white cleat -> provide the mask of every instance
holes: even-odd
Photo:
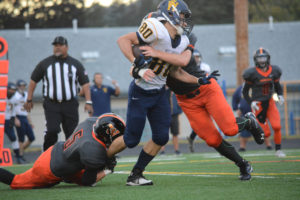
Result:
[[[280,158],[286,157],[286,154],[281,150],[277,150],[275,153],[276,156]]]

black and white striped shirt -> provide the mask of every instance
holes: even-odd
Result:
[[[57,101],[67,101],[77,96],[77,88],[78,84],[83,85],[89,82],[89,80],[84,68],[80,62],[71,56],[67,56],[66,58],[58,58],[53,55],[43,60],[38,64],[33,72],[32,71],[31,79],[37,83],[42,79],[43,81],[43,96],[52,100]]]

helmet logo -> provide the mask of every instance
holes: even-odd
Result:
[[[106,130],[106,132],[107,134],[112,136],[112,137],[120,133],[120,131],[116,128],[112,125],[114,124],[109,123],[108,125],[109,129]]]
[[[170,0],[168,3],[168,9],[169,11],[172,7],[174,9],[171,11],[175,11],[174,7],[175,9],[177,7],[179,3],[178,4],[177,0]]]

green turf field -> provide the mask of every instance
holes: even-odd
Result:
[[[122,200],[150,199],[169,200],[202,199],[212,200],[223,199],[238,200],[268,200],[276,200],[280,199],[285,200],[300,200],[300,149],[294,150],[284,150],[287,154],[287,158],[278,158],[274,156],[274,151],[250,151],[243,154],[246,159],[251,161],[254,171],[252,174],[252,180],[243,182],[238,179],[239,172],[237,167],[232,163],[215,153],[191,154],[184,154],[181,156],[158,156],[147,168],[147,172],[144,173],[146,177],[154,181],[154,186],[131,187],[125,185],[126,179],[137,157],[124,157],[119,160],[114,174],[109,175],[94,187],[79,187],[75,185],[63,183],[49,189],[21,190],[12,190],[6,185],[0,183],[0,200],[31,200],[54,199],[62,200],[66,199],[75,200],[94,200],[92,199],[107,200],[115,199]],[[16,166],[6,168],[16,173],[23,172],[32,165]]]

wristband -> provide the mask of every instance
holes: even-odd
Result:
[[[26,102],[29,103],[33,102],[32,101],[32,98],[30,101],[28,98]]]
[[[92,101],[86,101],[85,103],[89,105],[92,105]]]

